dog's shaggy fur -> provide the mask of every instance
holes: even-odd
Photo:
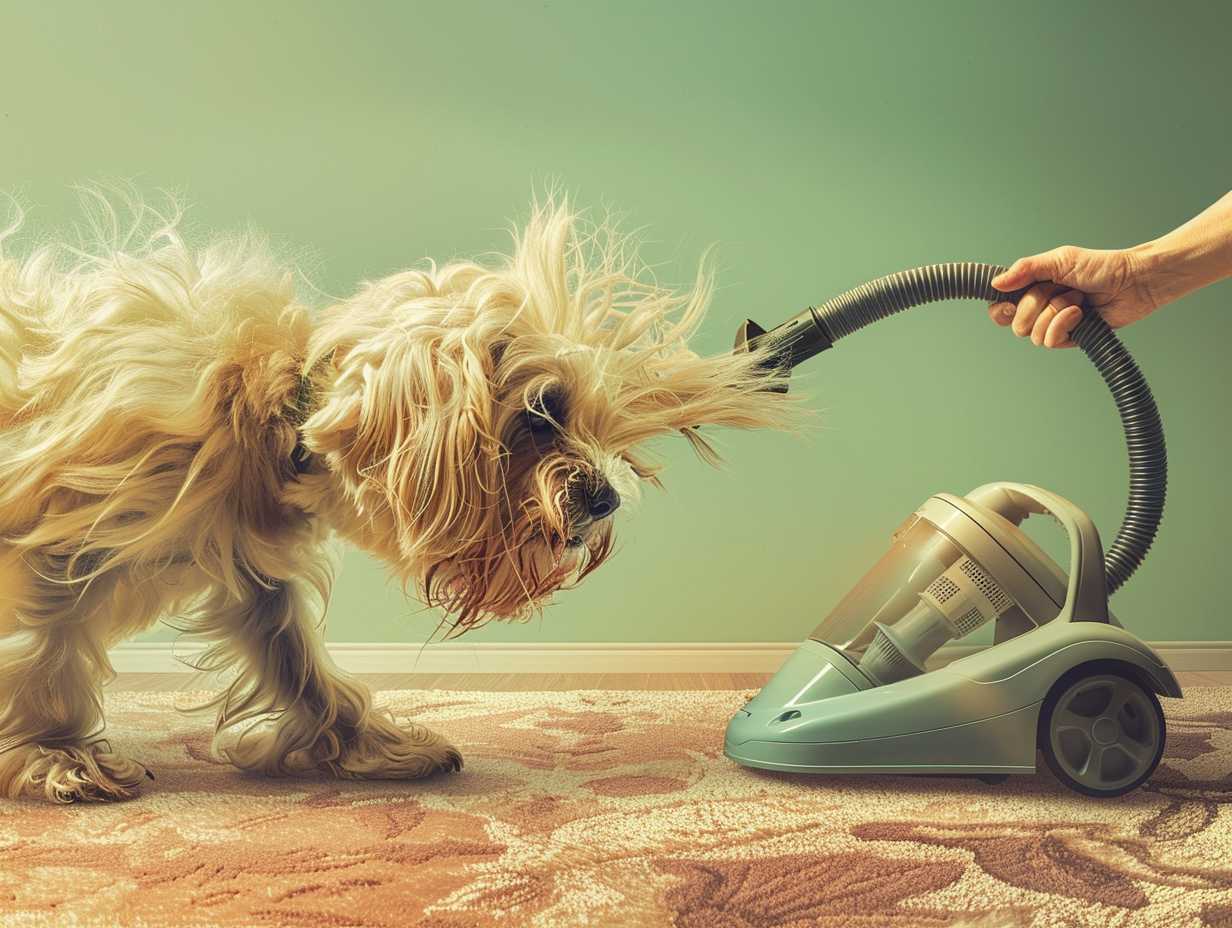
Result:
[[[45,246],[20,259],[0,258],[0,794],[65,801],[130,797],[147,772],[103,741],[100,684],[112,674],[106,648],[164,618],[211,643],[201,666],[237,674],[218,704],[215,750],[239,767],[275,774],[321,771],[342,777],[409,778],[460,767],[460,753],[442,737],[417,725],[402,727],[373,708],[367,691],[332,665],[318,638],[333,573],[325,542],[332,531],[382,559],[459,631],[491,618],[521,618],[597,566],[611,552],[611,509],[654,473],[635,448],[651,436],[678,431],[708,456],[698,425],[758,427],[783,423],[783,398],[766,390],[764,359],[754,354],[700,358],[686,346],[708,303],[708,276],[681,296],[649,283],[617,237],[583,233],[566,205],[537,208],[508,259],[402,272],[364,286],[356,296],[315,315],[296,300],[293,275],[252,235],[195,251],[168,225],[140,246],[71,253]]]

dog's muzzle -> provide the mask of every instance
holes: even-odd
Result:
[[[589,487],[586,495],[585,502],[589,516],[596,521],[607,517],[616,511],[620,506],[621,498],[615,488],[608,481],[604,480],[594,487]]]
[[[572,495],[572,511],[571,526],[573,530],[567,541],[567,547],[577,547],[583,544],[585,533],[594,525],[611,516],[620,506],[621,498],[617,490],[605,478],[580,484],[576,493]]]

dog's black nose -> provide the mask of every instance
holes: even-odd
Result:
[[[618,493],[610,483],[604,481],[587,491],[587,509],[592,518],[598,520],[606,517],[615,511],[619,506],[621,501]]]

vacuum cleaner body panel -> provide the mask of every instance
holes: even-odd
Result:
[[[788,772],[823,773],[897,773],[901,774],[978,773],[1030,773],[1035,771],[1035,733],[1039,711],[1039,703],[989,719],[889,737],[819,743],[787,740],[752,742],[735,745],[728,741],[724,749],[728,757],[745,766]]]
[[[775,770],[826,773],[1033,773],[1041,710],[1056,684],[1084,667],[1116,670],[1162,696],[1180,696],[1176,678],[1152,649],[1114,621],[1107,610],[1099,536],[1084,513],[1054,494],[1024,484],[989,484],[961,498],[942,493],[931,498],[893,535],[891,550],[837,606],[756,697],[739,710],[726,731],[725,754],[743,765]],[[1071,542],[1070,571],[1061,570],[1017,525],[1030,512],[1047,512],[1060,522]],[[995,621],[995,644],[945,663],[945,645]]]
[[[1083,664],[1101,661],[1123,664],[1159,695],[1179,699],[1183,693],[1171,669],[1151,647],[1121,627],[1109,624],[1059,621],[975,655],[957,660],[946,669],[982,684],[998,686],[1006,685],[1047,688],[1064,673]]]

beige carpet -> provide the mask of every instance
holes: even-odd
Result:
[[[114,744],[153,767],[158,777],[141,799],[122,805],[66,807],[0,801],[0,926],[111,925],[475,926],[676,925],[697,928],[936,926],[975,924],[1057,926],[1232,926],[1232,689],[1194,688],[1185,701],[1169,701],[1170,737],[1166,759],[1149,787],[1119,801],[1099,802],[1074,796],[1043,774],[994,787],[963,779],[785,776],[741,770],[720,754],[724,723],[746,694],[716,692],[384,693],[379,701],[448,732],[467,757],[464,773],[419,784],[265,780],[208,762],[208,720],[174,711],[200,694],[114,694],[108,699]]]

